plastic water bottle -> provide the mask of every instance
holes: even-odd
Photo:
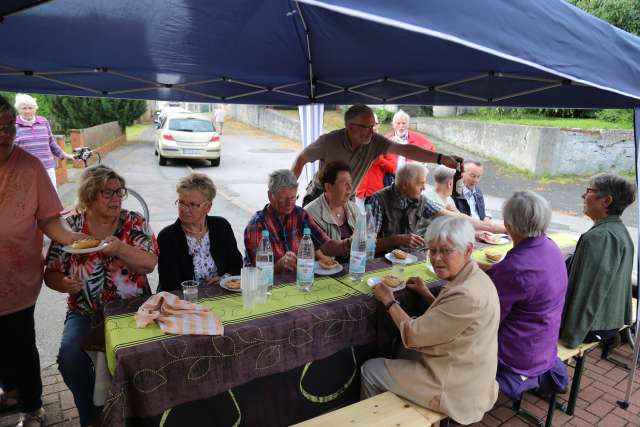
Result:
[[[366,218],[363,214],[359,214],[354,232],[352,236],[351,248],[350,255],[349,272],[351,279],[355,282],[359,282],[364,274],[366,268],[367,252]]]
[[[271,296],[274,282],[274,258],[269,236],[269,230],[263,230],[261,241],[258,247],[256,255],[256,267],[260,269],[260,286],[266,286],[266,294]]]
[[[366,254],[367,260],[373,260],[375,257],[376,242],[377,234],[375,230],[375,222],[373,217],[372,208],[370,204],[366,204],[366,233],[367,239],[366,250]]]
[[[309,228],[304,228],[303,233],[303,238],[298,249],[297,258],[297,269],[296,280],[299,290],[303,292],[310,292],[314,281],[314,268],[315,252],[313,242],[311,238],[311,233]]]

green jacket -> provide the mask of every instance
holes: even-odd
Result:
[[[588,332],[595,330],[613,330],[631,323],[632,309],[631,277],[634,257],[634,247],[630,235],[618,215],[611,215],[606,218],[598,221],[579,239],[575,252],[567,261],[569,279],[560,333],[560,338],[571,347],[575,347],[584,341]]]

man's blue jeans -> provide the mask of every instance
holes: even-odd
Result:
[[[90,318],[73,312],[66,317],[58,358],[59,369],[63,378],[73,395],[80,419],[80,425],[85,426],[93,424],[97,415],[97,409],[93,403],[95,376],[93,365],[91,359],[81,348],[81,343],[90,330]]]

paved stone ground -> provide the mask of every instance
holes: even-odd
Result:
[[[576,409],[574,417],[570,417],[560,411],[555,411],[553,426],[572,426],[581,427],[592,426],[615,427],[640,427],[640,374],[636,374],[636,380],[634,384],[630,407],[626,410],[620,409],[615,401],[623,399],[627,384],[628,371],[608,361],[600,359],[600,349],[595,349],[588,354]],[[46,426],[65,427],[80,426],[72,396],[59,375],[56,364],[42,370],[44,388],[43,397],[47,417]],[[501,395],[496,405],[476,426],[524,426],[531,425],[515,416],[511,408],[511,402]],[[538,417],[544,418],[548,407],[546,402],[530,394],[526,394],[522,407]],[[613,357],[627,363],[632,355],[628,345],[613,351]],[[17,421],[17,413],[0,416],[0,427],[13,426]],[[562,395],[558,400],[565,402],[567,395]]]

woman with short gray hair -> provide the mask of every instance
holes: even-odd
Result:
[[[176,185],[178,218],[174,223],[164,228],[158,235],[158,243],[160,251],[158,266],[159,280],[158,291],[172,291],[179,290],[183,281],[194,280],[203,285],[217,285],[224,274],[238,275],[242,266],[242,256],[237,247],[237,243],[230,223],[223,217],[210,215],[217,189],[210,177],[201,173],[193,173],[180,179]]]
[[[568,378],[565,366],[556,356],[558,336],[567,286],[567,275],[563,254],[554,242],[545,235],[551,219],[551,209],[548,202],[541,196],[531,191],[520,191],[513,194],[503,205],[503,213],[506,230],[513,242],[513,248],[508,251],[504,259],[491,267],[487,264],[482,265],[494,283],[500,300],[501,320],[498,335],[498,358],[499,362],[497,380],[503,393],[513,400],[519,400],[523,392],[542,383],[552,387],[544,392],[557,392],[566,386]]]
[[[38,107],[36,99],[26,94],[18,93],[15,99],[15,107],[19,114],[16,119],[16,131],[15,144],[36,157],[42,162],[55,188],[57,184],[55,170],[56,166],[55,157],[61,160],[73,160],[73,156],[64,152],[64,150],[58,146],[56,139],[52,133],[50,125],[46,118],[35,115]]]
[[[497,361],[497,331],[500,318],[498,297],[491,281],[472,259],[474,236],[473,226],[464,217],[443,216],[435,219],[428,228],[425,239],[429,248],[429,258],[438,278],[445,281],[436,299],[421,279],[414,276],[407,280],[407,287],[418,294],[430,305],[420,317],[411,318],[394,298],[391,290],[385,284],[378,284],[374,289],[375,296],[384,306],[399,330],[404,348],[399,359],[372,358],[362,366],[362,397],[366,398],[388,390],[420,405],[445,414],[459,423],[470,424],[481,420],[485,412],[492,408],[499,392],[495,380]]]

